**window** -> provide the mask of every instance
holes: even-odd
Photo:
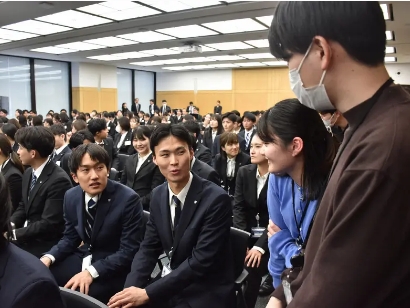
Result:
[[[126,69],[117,68],[117,93],[118,101],[117,99],[118,106],[118,110],[119,110],[123,109],[121,108],[123,103],[127,103],[127,107],[131,112],[132,86],[132,70]]]
[[[135,81],[134,85],[135,97],[139,98],[139,102],[141,105],[141,110],[145,112],[149,112],[149,103],[150,99],[155,99],[154,87],[155,77],[154,72],[134,71],[134,75]]]

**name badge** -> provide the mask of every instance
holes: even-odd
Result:
[[[58,166],[62,165],[61,164],[61,161],[57,161],[56,164]]]
[[[265,228],[261,227],[253,227],[252,229],[251,227],[252,238],[258,238],[262,235],[265,230]]]
[[[167,265],[164,265],[162,270],[161,277],[165,277],[166,276],[172,272],[172,270],[169,266],[169,264],[165,264]]]
[[[111,127],[109,125],[107,128],[109,132],[111,128]]]
[[[124,143],[126,146],[131,145],[131,141],[125,141],[125,143]]]
[[[82,271],[83,271],[88,268],[91,264],[92,259],[92,255],[88,255],[87,257],[83,258],[82,265]]]

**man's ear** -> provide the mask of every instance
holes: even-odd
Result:
[[[71,176],[76,183],[78,184],[79,182],[77,177],[76,174],[75,174],[71,172],[71,174],[70,172]]]
[[[158,165],[156,160],[156,156],[154,154],[153,156],[153,160],[154,164]]]

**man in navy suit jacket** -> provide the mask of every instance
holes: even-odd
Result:
[[[221,187],[190,173],[190,163],[193,156],[192,139],[188,131],[181,125],[160,124],[151,136],[150,145],[156,163],[168,182],[154,189],[151,201],[150,217],[146,227],[145,237],[134,259],[131,272],[127,278],[124,290],[113,297],[108,304],[110,308],[128,306],[137,307],[148,303],[152,307],[173,307],[218,308],[235,307],[233,260],[230,242],[230,229],[232,213],[230,198]],[[147,285],[159,255],[165,251],[170,260],[160,275]]]
[[[12,244],[4,237],[11,237],[10,215],[12,208],[9,190],[4,176],[0,173],[0,232],[6,236],[0,236],[0,291],[1,307],[14,308],[37,307],[50,307],[61,308],[65,307],[62,300],[58,286],[50,273],[36,257]]]
[[[121,290],[131,266],[132,260],[138,249],[143,236],[143,215],[141,202],[137,194],[131,189],[108,179],[109,156],[103,148],[95,144],[84,144],[77,147],[72,154],[70,167],[74,180],[80,185],[66,192],[64,200],[65,229],[63,238],[47,253],[41,259],[45,265],[49,266],[58,284],[89,295],[103,302],[107,302],[112,295]]]

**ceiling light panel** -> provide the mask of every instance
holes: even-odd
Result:
[[[265,64],[258,62],[247,62],[245,63],[237,63],[239,66],[244,67],[249,67],[262,66],[266,66]]]
[[[139,52],[125,52],[121,53],[116,53],[111,55],[117,57],[118,57],[122,59],[132,59],[137,58],[152,57],[152,55],[147,54]]]
[[[198,25],[186,25],[188,26],[184,26],[169,28],[155,30],[159,32],[179,38],[184,38],[197,37],[206,36],[217,35],[218,33],[212,30],[210,30]]]
[[[397,58],[395,57],[385,57],[384,60],[386,62],[397,62]]]
[[[112,37],[105,37],[96,39],[86,40],[83,42],[86,43],[101,45],[107,47],[113,47],[130,45],[134,44],[138,44],[138,42],[124,39],[116,37],[110,36]]]
[[[391,14],[390,9],[388,4],[380,4],[381,10],[382,8],[383,15],[385,20],[391,20]]]
[[[270,27],[272,23],[273,18],[273,14],[272,16],[266,16],[260,17],[256,17],[256,19],[264,24],[268,27]]]
[[[76,28],[81,28],[93,26],[113,22],[107,19],[92,15],[81,12],[70,10],[67,11],[65,11],[37,18],[35,19],[42,21],[64,26]]]
[[[175,64],[180,64],[189,63],[189,59],[187,58],[183,59],[174,59],[162,60],[162,61],[164,65]]]
[[[191,58],[184,58],[181,60],[186,61],[189,63],[194,63],[207,62],[211,62],[216,61],[216,59],[209,57],[195,57]]]
[[[140,32],[121,35],[116,36],[118,37],[139,42],[142,43],[153,42],[170,40],[175,39],[174,37],[152,31],[148,31],[144,32]]]
[[[264,61],[263,63],[269,66],[288,66],[287,62],[285,61]]]
[[[96,60],[105,61],[115,61],[122,60],[121,58],[111,55],[98,55],[100,56],[95,56],[87,57],[87,58]]]
[[[0,39],[8,40],[13,41],[22,40],[30,38],[36,37],[39,35],[29,33],[25,33],[17,31],[5,29],[0,28]]]
[[[246,41],[244,42],[258,48],[264,48],[269,47],[269,41],[266,39],[263,39],[259,40],[252,40]]]
[[[12,41],[8,40],[0,39],[0,44],[2,44],[7,43]]]
[[[165,0],[167,1],[161,0],[141,0],[139,2],[161,10],[167,12],[179,11],[208,6],[217,5],[221,5],[220,1],[208,0]]]
[[[239,56],[249,59],[270,59],[275,58],[269,53],[255,53],[253,54],[239,54]]]
[[[68,49],[66,48],[54,47],[56,46],[51,46],[49,47],[44,47],[40,48],[32,49],[30,51],[46,53],[55,54],[62,54],[76,52],[79,50]]]
[[[191,69],[212,69],[215,67],[212,65],[195,65],[197,66],[192,66]]]
[[[215,48],[211,48],[207,46],[203,45],[200,45],[201,49],[202,47],[202,52],[206,52],[213,51],[217,50]]]
[[[139,52],[144,53],[157,56],[165,55],[178,54],[179,54],[179,52],[174,50],[163,48],[164,49],[159,49],[147,50],[141,51]]]
[[[396,48],[391,46],[387,46],[386,49],[385,53],[386,52],[388,54],[392,53],[396,53]]]
[[[394,36],[393,31],[386,31],[386,40],[394,40]]]
[[[61,44],[54,46],[56,47],[61,48],[74,49],[72,50],[82,51],[93,50],[98,49],[105,48],[105,46],[98,45],[81,42],[71,42],[73,43]]]
[[[224,43],[218,43],[210,44],[206,44],[207,47],[214,48],[220,50],[226,50],[245,49],[249,49],[254,47],[242,42],[226,42]]]
[[[151,66],[162,65],[164,64],[163,61],[159,60],[157,61],[150,61],[134,62],[130,63],[131,65],[146,66]]]
[[[72,28],[56,25],[51,24],[35,20],[28,20],[20,22],[17,23],[4,26],[3,28],[7,29],[14,30],[42,35],[46,35],[72,30]]]
[[[264,30],[268,28],[249,18],[243,18],[245,19],[240,19],[224,21],[214,22],[202,24],[205,26],[212,29],[225,34],[230,33],[235,33],[255,31]]]
[[[123,20],[153,15],[162,13],[160,11],[129,1],[108,1],[106,2],[102,2],[98,4],[88,5],[88,6],[77,8],[79,10],[96,15],[107,18],[117,20]]]
[[[223,64],[214,64],[212,65],[216,68],[227,68],[240,67],[236,64],[230,63],[227,63]]]
[[[222,61],[239,60],[243,60],[245,59],[241,57],[236,55],[223,55],[221,56],[212,56],[208,58],[210,58],[218,61]]]
[[[168,70],[179,71],[183,70],[187,70],[186,68],[182,66],[183,67],[163,67],[162,69]]]

